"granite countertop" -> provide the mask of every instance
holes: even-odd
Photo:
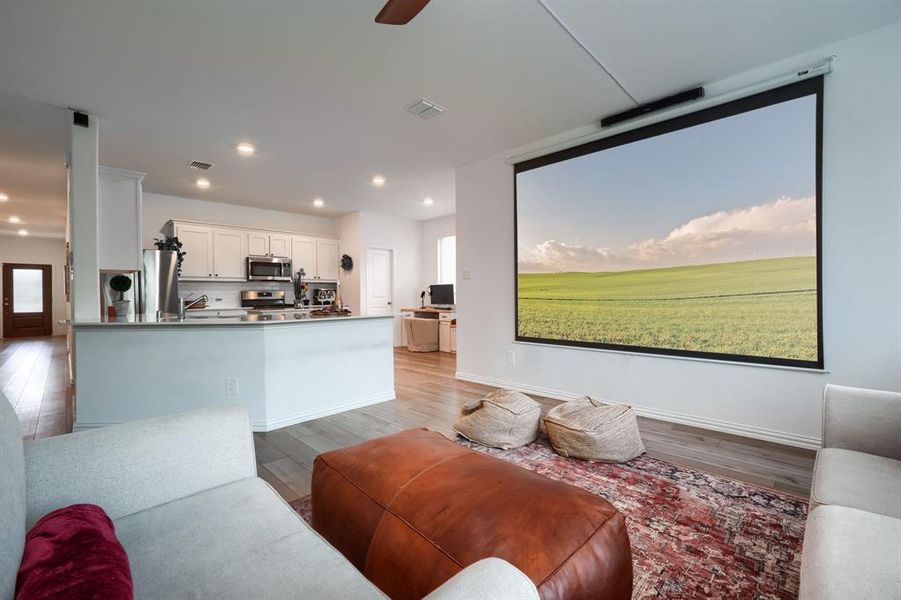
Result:
[[[189,313],[186,318],[181,319],[176,316],[165,316],[158,319],[141,315],[112,319],[104,318],[81,320],[60,320],[60,324],[77,327],[93,327],[97,326],[112,327],[147,326],[166,326],[253,325],[273,325],[295,323],[305,323],[329,321],[348,321],[393,318],[394,315],[348,316],[312,316],[309,312],[297,311],[281,311],[276,313],[253,313],[242,316],[233,316],[223,317]]]

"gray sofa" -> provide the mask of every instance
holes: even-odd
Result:
[[[827,385],[824,396],[823,448],[817,453],[802,559],[800,600],[836,600],[843,599],[876,600],[901,598],[901,394],[832,385]]]
[[[296,599],[385,598],[345,558],[305,524],[268,484],[257,477],[254,449],[248,417],[243,407],[214,408],[27,442],[22,442],[18,419],[5,397],[0,398],[0,600],[12,600],[26,530],[48,511],[76,503],[93,503],[102,506],[114,521],[117,533],[129,556],[136,598]],[[429,596],[430,600],[459,600],[471,598],[538,599],[534,584],[518,570],[500,559],[485,559],[465,569]]]

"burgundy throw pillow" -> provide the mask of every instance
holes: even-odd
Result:
[[[90,504],[77,504],[50,512],[39,520],[27,533],[23,557],[18,573],[16,587],[16,600],[85,600],[89,599],[128,600],[133,599],[133,587],[128,559],[123,547],[116,537],[113,523],[101,507]]]

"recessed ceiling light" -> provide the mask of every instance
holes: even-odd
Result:
[[[8,222],[11,223],[20,223],[21,219],[17,216],[11,216],[8,218]]]
[[[320,208],[324,206],[324,202],[321,198],[317,198],[313,200],[313,203],[314,207]]]
[[[18,230],[18,235],[21,236],[26,236],[28,235],[28,231],[25,229],[22,229]]]
[[[423,201],[423,205],[427,207],[431,207],[434,203],[433,199],[430,197],[426,197]]]
[[[255,151],[255,147],[251,144],[246,142],[241,142],[236,147],[238,153],[243,156],[250,156],[254,155]]]
[[[197,187],[201,189],[209,189],[211,184],[209,180],[205,178],[197,178],[196,183]]]
[[[8,195],[4,193],[0,193],[0,202],[6,202],[9,200],[9,196]]]
[[[384,185],[386,181],[385,177],[381,175],[374,175],[371,180],[372,184],[378,187],[380,187]]]

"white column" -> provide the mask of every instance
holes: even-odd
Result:
[[[90,116],[89,127],[72,126],[68,208],[68,224],[72,253],[73,279],[71,289],[72,315],[75,320],[99,318],[100,311],[98,232],[98,125],[96,117]]]

